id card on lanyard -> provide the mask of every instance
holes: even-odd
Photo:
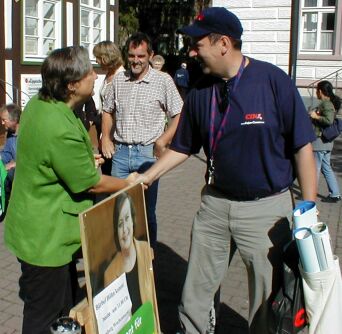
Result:
[[[216,94],[216,87],[214,84],[212,91],[212,95],[210,111],[210,116],[209,139],[209,157],[208,180],[208,184],[210,185],[214,184],[214,176],[215,172],[214,159],[214,155],[219,141],[223,135],[224,129],[227,123],[228,115],[230,113],[231,107],[230,101],[229,101],[218,129],[215,134],[215,120],[219,112],[217,103]],[[236,91],[236,88],[244,70],[246,61],[244,56],[242,60],[237,74],[233,85],[232,92]]]

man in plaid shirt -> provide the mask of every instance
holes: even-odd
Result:
[[[114,77],[112,88],[106,97],[103,105],[102,132],[102,153],[107,158],[112,158],[112,170],[111,175],[125,179],[129,174],[136,171],[140,173],[146,171],[162,154],[171,141],[176,129],[183,103],[172,78],[166,73],[155,70],[151,67],[149,62],[153,56],[152,45],[151,41],[146,34],[138,32],[131,36],[127,41],[129,70],[119,73]],[[147,215],[149,227],[150,241],[153,248],[157,238],[157,225],[155,212],[157,199],[158,183],[156,182],[146,192]],[[165,131],[165,124],[166,118],[172,119]],[[114,132],[114,144],[111,136],[112,128]]]

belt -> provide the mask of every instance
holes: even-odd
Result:
[[[229,200],[234,201],[254,201],[278,195],[283,193],[289,190],[289,187],[286,187],[277,192],[275,192],[271,193],[267,191],[256,194],[250,195],[252,196],[239,195],[233,194],[235,195],[228,194],[220,189],[217,188],[213,185],[208,185],[208,186],[213,188],[221,193],[222,193],[223,197]]]
[[[129,147],[138,146],[147,146],[154,145],[154,143],[147,144],[135,143],[131,144],[133,143],[129,143],[117,142],[116,140],[115,145],[121,145]]]

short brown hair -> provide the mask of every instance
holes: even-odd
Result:
[[[128,51],[131,43],[134,48],[138,48],[137,47],[145,42],[147,46],[147,51],[150,56],[153,53],[152,42],[150,38],[147,34],[140,32],[136,32],[127,39],[126,44],[126,50]]]
[[[14,121],[17,123],[19,123],[22,110],[21,109],[17,104],[11,103],[10,104],[4,105],[0,107],[0,113],[7,111],[8,112],[8,116],[10,121]]]

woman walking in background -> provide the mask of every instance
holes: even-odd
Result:
[[[325,202],[335,203],[341,200],[341,195],[338,183],[330,162],[331,156],[331,152],[333,148],[333,142],[326,142],[321,139],[322,129],[332,124],[334,120],[336,112],[338,111],[341,105],[341,99],[333,93],[333,85],[328,81],[322,81],[317,84],[316,95],[317,93],[317,98],[321,101],[316,110],[311,112],[310,116],[312,120],[317,138],[312,144],[316,162],[317,174],[317,179],[318,181],[321,171],[326,181],[329,191],[329,195],[321,200]]]

